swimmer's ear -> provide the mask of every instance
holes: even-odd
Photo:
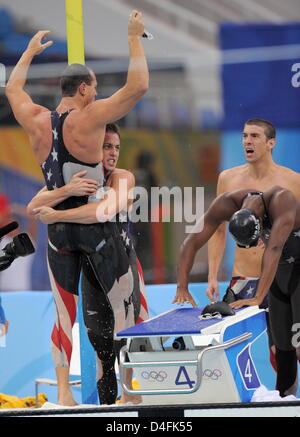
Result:
[[[85,96],[86,92],[86,88],[87,84],[84,82],[83,82],[79,85],[78,90],[78,91],[80,95]]]

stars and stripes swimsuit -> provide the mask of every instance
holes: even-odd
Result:
[[[48,262],[49,274],[56,307],[56,320],[52,335],[52,352],[55,366],[69,366],[72,352],[72,327],[76,319],[79,281],[82,272],[82,304],[84,320],[88,336],[96,352],[98,368],[97,380],[100,404],[111,404],[115,402],[117,394],[117,382],[114,368],[116,355],[121,343],[114,340],[114,333],[147,318],[147,303],[140,299],[144,286],[142,274],[134,257],[134,249],[128,250],[121,235],[118,224],[113,222],[91,224],[59,223],[48,225]],[[69,113],[59,114],[54,111],[51,115],[53,137],[51,150],[47,159],[42,165],[42,169],[48,189],[51,190],[65,185],[76,172],[87,170],[86,177],[96,179],[101,189],[105,181],[102,163],[89,164],[79,161],[68,152],[63,142],[62,129],[65,119]],[[70,197],[54,208],[62,210],[73,208],[100,200],[97,194],[93,196]]]

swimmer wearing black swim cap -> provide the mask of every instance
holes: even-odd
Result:
[[[244,208],[234,213],[229,222],[229,230],[238,247],[246,248],[251,247],[257,246],[259,240],[261,228],[260,221],[256,214],[252,209]]]
[[[243,189],[221,194],[214,200],[199,223],[205,225],[200,229],[195,226],[194,232],[189,235],[182,244],[178,264],[177,289],[174,303],[193,302],[188,288],[189,276],[197,251],[205,245],[223,222],[229,222],[229,229],[236,243],[245,247],[256,245],[260,239],[264,242],[265,246],[261,264],[261,272],[256,292],[253,297],[232,301],[229,306],[236,309],[246,306],[260,306],[268,295],[270,322],[276,352],[275,357],[277,373],[276,388],[282,397],[288,394],[296,394],[297,384],[297,360],[300,354],[300,347],[293,334],[293,327],[296,323],[300,323],[300,243],[300,203],[290,190],[275,185],[262,193],[249,189]]]

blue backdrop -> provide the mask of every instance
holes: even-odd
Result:
[[[279,164],[300,172],[300,77],[299,73],[300,65],[300,23],[289,23],[280,25],[270,24],[245,24],[227,23],[220,26],[220,45],[223,61],[221,74],[224,112],[220,170],[244,164],[245,160],[242,145],[242,133],[245,120],[252,118],[263,118],[272,122],[277,127],[277,144],[274,150],[274,160]],[[231,273],[234,245],[229,238],[226,259],[228,273]]]

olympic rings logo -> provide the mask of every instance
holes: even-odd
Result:
[[[145,371],[141,373],[142,378],[143,378],[146,380],[161,382],[163,382],[167,377],[168,376],[166,372],[164,371],[155,372],[157,371],[151,371],[149,372]]]
[[[217,380],[222,376],[222,372],[218,369],[210,370],[212,369],[206,369],[203,371],[203,375],[206,379]]]

